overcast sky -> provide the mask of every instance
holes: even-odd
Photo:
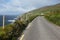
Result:
[[[17,15],[21,14],[25,12],[31,11],[31,10],[45,6],[51,5],[55,4],[60,3],[60,0],[0,0],[0,15]]]

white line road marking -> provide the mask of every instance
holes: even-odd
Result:
[[[30,28],[31,27],[31,23],[29,23],[29,24],[26,29],[26,30]],[[23,34],[20,39],[21,40],[23,40],[24,36],[24,34]]]
[[[26,29],[29,29],[31,27],[31,23],[30,22]]]
[[[20,40],[23,40],[24,36],[23,34],[22,37],[21,36]]]

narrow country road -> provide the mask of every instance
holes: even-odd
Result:
[[[24,32],[24,36],[22,40],[60,40],[60,27],[57,26],[49,22],[43,17],[38,16],[40,17],[35,18],[28,26],[26,30]]]

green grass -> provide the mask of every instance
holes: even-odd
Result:
[[[8,25],[7,24],[3,30],[3,27],[0,27],[0,39],[3,40],[7,40],[8,39],[10,35],[9,36],[9,31],[10,33],[13,29],[11,24]],[[10,34],[12,35],[11,32]]]
[[[54,23],[55,24],[59,25],[60,27],[60,11],[58,10],[52,10],[52,12],[46,14],[45,17],[46,18],[50,21]]]

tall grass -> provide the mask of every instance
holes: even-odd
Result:
[[[28,15],[26,14],[23,15],[16,20],[13,24],[6,25],[4,31],[1,26],[0,28],[0,40],[17,40],[18,37],[21,36],[21,35],[27,26],[32,20],[38,16],[40,15],[38,14],[28,14]],[[27,21],[26,19],[26,15],[27,15]]]
[[[45,14],[45,17],[50,21],[60,26],[60,10],[51,10],[50,12]]]

